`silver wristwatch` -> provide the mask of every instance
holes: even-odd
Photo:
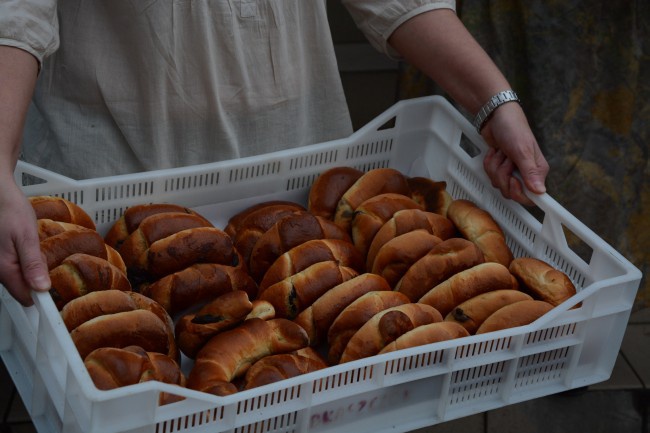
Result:
[[[496,108],[508,102],[516,102],[521,103],[516,93],[511,90],[506,90],[501,92],[500,92],[490,98],[486,104],[481,108],[472,123],[480,135],[480,133],[485,123]]]

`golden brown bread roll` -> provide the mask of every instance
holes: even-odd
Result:
[[[349,340],[340,358],[340,364],[376,355],[379,351],[402,335],[420,326],[442,321],[443,317],[436,309],[428,305],[416,303],[408,303],[384,310],[376,314],[362,326]]]
[[[276,206],[283,207],[288,206],[298,211],[305,211],[306,209],[301,205],[292,201],[282,200],[269,200],[252,205],[245,208],[229,218],[228,222],[224,230],[226,233],[234,239],[241,226],[245,223],[246,219],[250,215],[264,208],[270,208]]]
[[[41,241],[52,236],[68,231],[94,231],[94,230],[77,224],[58,221],[50,219],[45,218],[43,219],[37,219],[37,228],[39,237],[39,241]]]
[[[379,275],[385,278],[389,285],[394,288],[407,270],[418,260],[426,254],[436,245],[443,240],[423,229],[419,229],[399,235],[388,241],[380,248],[375,257],[371,272]]]
[[[208,341],[199,352],[189,375],[187,384],[189,388],[218,395],[225,395],[237,392],[237,388],[231,383],[234,379],[245,374],[252,364],[265,357],[274,354],[287,353],[300,349],[309,345],[309,340],[304,330],[298,325],[286,319],[277,319],[265,320],[254,318],[244,322],[236,328],[219,333]]]
[[[77,224],[57,221],[49,219],[39,219],[37,222],[37,226],[40,242],[50,237],[69,231],[88,231],[93,232],[94,230],[88,228]],[[107,260],[126,274],[126,266],[120,254],[113,248],[105,243],[105,245]]]
[[[138,226],[121,244],[119,251],[128,267],[134,266],[137,262],[142,254],[155,242],[186,229],[201,227],[212,227],[212,224],[200,216],[188,213],[172,212],[165,212],[151,215],[143,219]]]
[[[422,206],[424,210],[442,215],[446,217],[448,207],[453,199],[446,190],[446,182],[442,181],[437,181],[424,177],[409,177],[408,182],[411,192],[411,197]]]
[[[517,290],[519,286],[516,280],[505,266],[494,262],[486,262],[461,270],[435,286],[422,296],[418,301],[435,307],[444,317],[462,302],[486,292],[494,290]]]
[[[350,236],[331,221],[306,213],[302,213],[281,218],[272,227],[259,237],[251,252],[249,263],[249,271],[254,279],[259,282],[269,268],[279,256],[293,248],[310,240],[321,239],[338,239],[350,242]]]
[[[73,254],[78,253],[82,253],[108,260],[107,249],[102,237],[97,232],[90,230],[85,231],[69,230],[46,238],[40,242],[40,248],[45,258],[49,271],[60,265],[64,259]]]
[[[396,212],[406,209],[421,209],[419,204],[407,196],[394,193],[384,193],[372,197],[363,202],[356,208],[350,224],[351,235],[353,243],[362,254],[366,255],[371,244],[376,234],[379,230]]]
[[[109,390],[153,380],[169,384],[185,387],[186,379],[177,362],[168,356],[160,353],[149,352],[138,346],[128,346],[124,348],[100,348],[93,351],[85,358],[84,363],[87,370],[96,387],[101,390]],[[180,401],[182,397],[164,392],[159,396],[159,405]]]
[[[270,286],[260,293],[258,299],[270,302],[275,309],[277,317],[293,319],[302,311],[309,306],[328,290],[358,275],[353,269],[342,266],[332,261],[319,262],[281,281]]]
[[[576,294],[576,288],[568,276],[564,273],[554,268],[547,263],[541,260],[533,258],[517,258],[512,261],[509,268],[511,273],[515,276],[522,286],[522,290],[527,292],[536,299],[542,300],[556,306]]]
[[[385,279],[377,275],[368,273],[364,273],[346,281],[332,288],[319,297],[312,305],[302,311],[294,320],[297,323],[305,329],[310,339],[310,344],[314,346],[323,342],[331,325],[336,318],[348,305],[361,296],[372,291],[390,291],[391,289]]]
[[[311,214],[333,220],[339,200],[342,196],[365,172],[351,167],[332,167],[325,171],[318,176],[310,188],[308,199],[307,208]]]
[[[141,293],[161,304],[169,314],[174,315],[189,308],[200,305],[223,294],[237,290],[241,290],[247,293],[250,299],[254,299],[257,294],[257,285],[248,273],[240,268],[214,263],[198,263],[166,276],[152,283],[141,286]]]
[[[314,359],[293,353],[291,354],[282,354],[270,355],[263,358],[254,363],[246,372],[244,382],[245,382],[244,389],[251,389],[272,383],[320,370],[328,366]]]
[[[411,266],[396,285],[394,289],[407,295],[412,302],[416,302],[427,292],[456,273],[484,262],[483,254],[473,242],[462,238],[450,238],[435,245],[430,251]]]
[[[292,215],[307,213],[302,206],[291,204],[275,204],[273,205],[263,206],[245,215],[239,223],[235,235],[232,237],[235,247],[242,257],[246,266],[249,267],[250,263],[250,256],[255,245],[258,239],[278,221],[283,218]]]
[[[415,328],[405,333],[386,345],[379,353],[380,354],[391,352],[404,349],[426,345],[448,340],[465,337],[470,335],[465,328],[455,322],[443,321],[423,325]]]
[[[158,303],[136,292],[125,292],[117,290],[94,291],[68,302],[61,310],[61,316],[82,358],[95,349],[101,347],[125,347],[131,345],[138,345],[149,351],[164,353],[178,361],[180,357],[174,335],[174,325],[170,316]]]
[[[50,219],[56,221],[76,224],[96,231],[96,225],[90,216],[78,205],[64,198],[49,196],[33,196],[28,199],[34,210],[37,219]]]
[[[354,213],[359,205],[368,199],[377,195],[388,193],[395,193],[404,195],[410,197],[410,189],[408,183],[407,177],[397,170],[390,168],[377,168],[364,173],[360,178],[349,187],[341,197],[337,205],[333,221],[345,230],[350,230],[350,226]]]
[[[104,259],[81,253],[75,253],[65,258],[60,265],[56,267],[49,272],[51,283],[50,292],[56,305],[59,310],[68,302],[89,292],[99,290],[110,290],[131,291],[131,286],[124,272]]]
[[[119,251],[120,248],[125,239],[139,227],[141,222],[146,218],[153,215],[163,213],[177,213],[191,215],[201,218],[204,218],[196,212],[188,208],[179,205],[168,203],[146,203],[132,206],[125,210],[121,217],[113,223],[106,234],[104,239],[107,244]],[[206,227],[212,224],[206,219],[203,220]]]
[[[214,335],[236,326],[243,322],[253,310],[253,304],[245,291],[237,290],[218,296],[194,313],[185,314],[176,322],[175,333],[177,344],[181,352],[193,359],[202,346]]]
[[[233,266],[237,266],[238,258],[235,252],[231,238],[223,231],[214,227],[197,227],[182,230],[156,241],[151,244],[135,259],[126,255],[122,247],[122,254],[127,265],[129,278],[134,282],[147,281],[152,281],[182,270],[197,263],[212,263]]]
[[[485,319],[476,331],[476,335],[514,327],[528,325],[541,317],[554,307],[547,302],[538,300],[524,300],[509,304],[497,310]]]
[[[374,265],[374,261],[377,254],[381,247],[390,240],[400,235],[416,230],[422,229],[443,240],[456,236],[456,229],[453,223],[448,219],[438,214],[417,209],[405,209],[396,212],[391,218],[382,225],[376,233],[367,251],[367,256],[366,265],[367,269],[372,269]]]
[[[404,295],[398,292],[392,291],[373,291],[363,295],[351,303],[341,311],[330,327],[327,334],[328,348],[328,363],[334,365],[338,363],[341,355],[351,337],[368,321],[376,314],[389,308],[409,303],[409,299]]]
[[[348,267],[360,272],[364,271],[364,260],[362,255],[351,242],[334,239],[319,239],[308,241],[295,247],[284,253],[276,259],[266,272],[259,285],[261,292],[271,285],[300,272],[315,263],[327,261],[333,261],[342,266]]]
[[[513,257],[512,253],[506,242],[505,236],[502,230],[490,213],[485,210],[480,208],[469,200],[460,199],[452,201],[448,208],[447,216],[455,225],[464,238],[476,243],[485,256],[485,261],[492,262],[496,262],[508,267]]]
[[[470,334],[474,334],[480,325],[494,312],[502,307],[518,301],[527,300],[532,300],[531,296],[519,290],[503,289],[499,290],[495,290],[480,294],[461,303],[450,311],[445,318],[446,321],[455,322],[465,328]]]

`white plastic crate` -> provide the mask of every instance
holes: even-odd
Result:
[[[170,202],[194,208],[223,228],[230,215],[258,201],[281,198],[305,203],[310,185],[321,172],[335,166],[352,166],[364,170],[391,166],[410,176],[423,176],[445,181],[453,198],[468,198],[491,213],[504,230],[514,255],[541,258],[569,275],[579,292],[531,325],[419,347],[356,361],[226,397],[217,397],[164,384],[151,382],[109,391],[98,391],[93,385],[48,293],[34,295],[35,306],[23,309],[0,285],[0,353],[39,432],[75,433],[114,432],[148,433],[205,432],[269,433],[354,431],[365,432],[406,431],[603,381],[611,374],[641,278],[639,270],[547,195],[532,197],[538,207],[535,213],[503,197],[491,187],[481,165],[486,146],[469,122],[442,97],[429,97],[399,102],[349,138],[248,158],[176,169],[78,181],[20,162],[15,174],[27,195],[56,195],[78,203],[92,216],[103,234],[130,205],[151,202]],[[158,407],[158,393],[165,391],[184,396],[181,402]],[[183,368],[190,369],[185,358]]]

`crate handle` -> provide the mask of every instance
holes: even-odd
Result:
[[[44,190],[46,185],[48,190],[52,190],[54,188],[71,187],[75,184],[75,180],[24,161],[18,159],[14,175],[15,182],[29,195],[34,195],[29,192],[33,190],[39,191]],[[30,177],[35,178],[36,183],[25,183],[25,177]]]

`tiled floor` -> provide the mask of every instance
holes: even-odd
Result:
[[[615,368],[609,380],[592,386],[585,390],[540,398],[418,430],[417,433],[450,433],[454,432],[471,433],[542,433],[587,432],[594,433],[650,433],[650,308],[635,312],[631,317]],[[28,433],[36,431],[4,366],[0,363],[0,433]]]

